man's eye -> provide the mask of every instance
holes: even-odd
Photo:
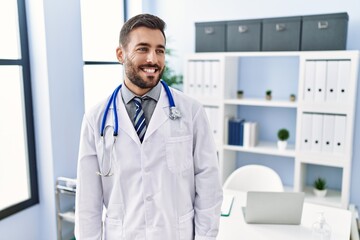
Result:
[[[144,48],[139,48],[138,51],[145,52],[147,51],[147,48],[143,47]]]
[[[164,54],[165,51],[160,49],[160,50],[155,51],[159,54]]]

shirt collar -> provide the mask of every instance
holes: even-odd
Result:
[[[144,97],[150,98],[156,101],[156,102],[159,100],[161,91],[161,84],[160,82],[148,92],[145,95],[141,96],[140,97],[144,99]],[[120,90],[121,90],[122,97],[124,101],[125,104],[127,104],[136,96],[123,82],[122,86],[123,85]]]

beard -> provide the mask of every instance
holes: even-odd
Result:
[[[165,68],[161,69],[161,72],[160,70],[160,66],[156,64],[153,65],[149,64],[141,65],[137,68],[131,61],[127,61],[125,64],[125,73],[127,77],[133,84],[142,89],[146,89],[155,87],[157,85],[161,78],[163,74]],[[143,79],[138,73],[140,70],[141,72],[140,67],[156,67],[160,72],[158,76],[159,77],[149,76],[145,78],[147,79]]]

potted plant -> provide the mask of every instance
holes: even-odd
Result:
[[[277,134],[278,138],[278,140],[277,144],[279,149],[281,150],[285,150],[287,146],[287,140],[289,137],[289,131],[287,129],[283,128],[279,130]]]
[[[238,90],[237,93],[237,97],[238,99],[242,99],[243,97],[243,90]]]
[[[317,177],[319,178],[316,178],[313,184],[314,189],[313,190],[315,195],[319,197],[324,197],[326,195],[327,191],[326,179],[321,177]]]
[[[290,94],[290,97],[289,98],[291,102],[295,102],[296,99],[296,95],[294,94]]]
[[[271,100],[272,98],[272,94],[271,96],[272,92],[271,90],[267,90],[265,93],[265,96],[266,100]]]

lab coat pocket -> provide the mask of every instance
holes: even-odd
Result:
[[[194,237],[194,210],[191,210],[190,212],[184,215],[179,217],[179,232],[180,240],[186,240],[193,239]]]
[[[167,163],[169,170],[173,173],[180,173],[185,170],[191,167],[192,151],[192,137],[191,135],[187,135],[185,136],[175,137],[171,137],[167,140],[166,145],[166,157]]]
[[[123,236],[123,221],[120,219],[112,219],[107,217],[105,218],[104,227],[104,239],[107,240],[115,240],[124,239],[122,238]]]
[[[124,205],[120,203],[112,203],[110,204],[109,204],[107,209],[106,216],[104,224],[105,231],[104,232],[105,238],[106,240],[117,239],[122,239],[123,224],[124,210]]]

